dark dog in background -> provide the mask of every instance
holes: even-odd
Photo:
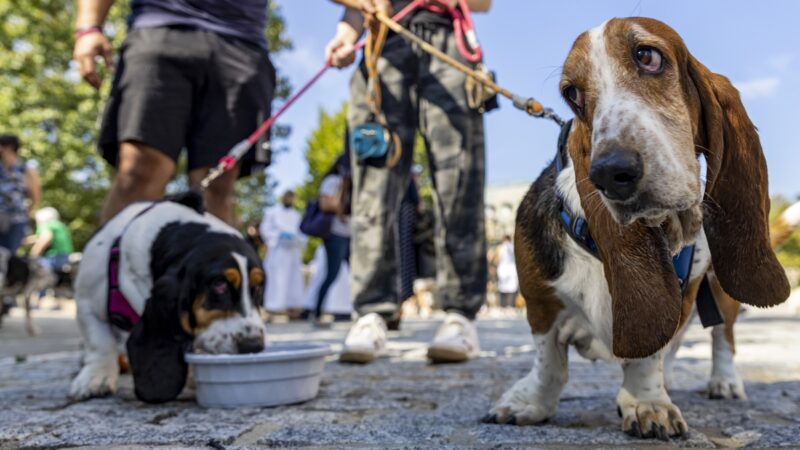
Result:
[[[38,328],[34,325],[31,312],[33,298],[42,291],[60,286],[68,286],[71,282],[68,275],[65,277],[58,274],[49,267],[34,259],[24,258],[13,255],[5,248],[0,247],[0,296],[3,300],[1,319],[3,315],[15,304],[18,297],[22,295],[25,309],[25,326],[27,331],[31,336],[39,334]],[[7,304],[6,299],[10,300]]]

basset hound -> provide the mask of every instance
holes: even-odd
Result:
[[[174,399],[182,390],[187,380],[187,367],[183,353],[190,351],[212,353],[247,353],[260,351],[265,347],[266,333],[258,308],[265,279],[258,257],[239,232],[203,210],[200,194],[190,193],[164,201],[136,203],[126,208],[98,231],[87,244],[75,286],[78,322],[84,339],[85,351],[83,366],[71,384],[70,395],[79,400],[115,393],[119,374],[118,343],[125,342],[133,376],[136,396],[143,401],[158,403]]]
[[[713,328],[713,368],[709,388],[712,398],[745,398],[744,386],[733,365],[733,326],[741,302],[759,307],[778,305],[789,296],[789,283],[770,246],[767,168],[757,132],[746,113],[737,91],[727,78],[711,72],[691,55],[679,35],[664,23],[648,18],[613,19],[578,36],[566,60],[560,83],[562,95],[576,115],[557,157],[536,180],[518,210],[515,250],[520,283],[535,344],[533,370],[506,391],[483,420],[490,423],[535,424],[554,416],[568,375],[567,348],[572,344],[583,357],[619,361],[625,377],[616,400],[624,432],[640,437],[667,439],[688,433],[687,424],[666,390],[665,375],[693,309],[703,278],[707,279],[724,323]],[[687,244],[695,247],[691,268],[682,287],[671,259]],[[701,160],[707,161],[707,176],[701,177]]]

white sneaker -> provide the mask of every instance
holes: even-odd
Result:
[[[480,348],[476,325],[459,313],[448,313],[443,323],[438,330],[433,340],[428,349],[427,356],[434,363],[445,363],[462,362],[478,356]]]
[[[369,363],[382,354],[383,354],[386,348],[386,338],[387,328],[386,323],[382,317],[375,313],[370,313],[360,318],[353,326],[350,330],[344,342],[344,348],[339,357],[340,362],[365,363]]]

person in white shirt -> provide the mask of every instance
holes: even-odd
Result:
[[[497,250],[497,288],[500,295],[500,307],[515,307],[515,302],[519,288],[519,284],[515,262],[514,247],[510,236],[506,235]]]
[[[264,307],[269,312],[283,312],[302,308],[304,287],[301,255],[308,238],[299,231],[301,215],[294,207],[295,193],[288,190],[282,197],[281,204],[266,211],[260,227],[260,234],[267,247],[267,254],[264,264],[267,279],[265,292]]]

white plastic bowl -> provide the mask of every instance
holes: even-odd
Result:
[[[262,407],[298,403],[310,400],[316,397],[324,367],[324,358],[332,352],[328,345],[308,343],[299,344],[271,344],[261,353],[228,355],[194,354],[190,353],[185,355],[186,362],[192,365],[198,405],[209,408]]]

